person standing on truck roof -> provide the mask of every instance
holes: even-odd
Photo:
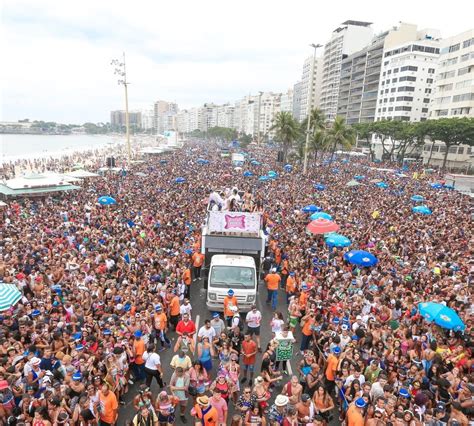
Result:
[[[201,278],[201,269],[204,262],[204,256],[201,252],[195,251],[192,256],[193,268],[194,281],[195,281]]]
[[[267,305],[271,303],[272,310],[276,310],[278,301],[278,290],[281,279],[280,275],[277,273],[275,268],[273,268],[268,275],[264,279],[267,285],[267,289],[268,293],[266,303]]]
[[[211,188],[208,202],[209,206],[212,210],[213,205],[217,206],[218,210],[221,210],[225,203],[221,196],[217,192],[212,189]]]
[[[234,306],[238,307],[238,303],[237,299],[234,294],[234,291],[231,289],[229,289],[227,294],[223,301],[224,309],[224,316],[228,326],[231,326],[232,319],[234,315],[234,313],[231,308]]]

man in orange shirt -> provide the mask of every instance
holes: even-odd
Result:
[[[309,313],[302,317],[301,321],[302,325],[302,339],[301,343],[300,348],[302,355],[308,347],[313,333],[313,327],[315,323],[315,315],[312,309]]]
[[[116,395],[109,390],[109,384],[104,383],[101,389],[98,394],[98,404],[100,424],[106,426],[115,424],[118,418],[118,403]]]
[[[182,279],[185,285],[186,284],[184,297],[189,299],[190,295],[190,288],[192,280],[191,270],[189,266],[184,270],[184,271],[182,275]]]
[[[225,297],[223,301],[224,309],[224,316],[228,326],[231,326],[232,319],[235,313],[231,310],[233,306],[238,307],[238,303],[237,299],[234,294],[234,291],[231,289],[229,289],[226,297]]]
[[[346,413],[347,426],[364,426],[364,421],[363,412],[367,402],[362,398],[358,398],[354,403],[350,405]]]
[[[217,409],[213,407],[210,403],[209,398],[205,395],[197,397],[196,401],[197,403],[191,411],[191,415],[195,417],[202,426],[218,426],[218,413]]]
[[[180,305],[179,296],[177,295],[175,290],[172,290],[171,300],[170,301],[168,309],[169,309],[169,315],[170,321],[169,321],[172,326],[174,331],[176,330],[176,327],[179,321],[180,313]]]
[[[341,353],[341,350],[339,346],[334,346],[332,353],[328,357],[326,363],[325,377],[326,385],[326,389],[331,396],[335,396],[334,395],[336,372],[338,367],[339,361],[339,357]]]
[[[167,324],[168,320],[166,314],[164,313],[161,305],[157,305],[155,308],[154,321],[154,326],[155,338],[160,340],[161,344],[161,350],[164,350],[166,346],[168,349],[171,345],[170,341],[166,335],[167,329]],[[154,338],[153,341],[154,343]]]
[[[195,251],[192,256],[193,268],[194,281],[195,281],[201,278],[201,269],[204,262],[204,256],[201,252]]]
[[[145,362],[143,358],[143,355],[145,351],[145,344],[142,338],[142,331],[138,330],[134,332],[133,352],[135,359],[132,365],[132,369],[135,377],[135,380],[139,381],[145,379],[145,373],[144,366]]]
[[[296,285],[295,274],[294,272],[290,272],[288,277],[286,281],[286,288],[285,288],[287,300],[287,304],[289,304],[290,298],[290,297],[294,295],[296,291]]]
[[[278,300],[278,290],[281,279],[280,275],[277,273],[274,267],[270,272],[264,279],[267,285],[267,298],[266,303],[267,305],[271,303],[272,310],[276,311]]]

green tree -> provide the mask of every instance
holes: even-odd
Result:
[[[327,121],[325,115],[322,110],[318,108],[312,109],[310,114],[309,145],[308,154],[313,153],[316,160],[318,152],[324,150],[326,147],[325,140],[325,136]],[[300,124],[300,135],[297,142],[297,156],[301,162],[304,158],[304,153],[306,145],[307,119],[306,117]]]
[[[353,147],[355,143],[355,132],[353,128],[346,125],[345,121],[343,117],[337,116],[331,126],[327,131],[325,137],[328,148],[330,147],[332,152],[331,155],[331,160],[333,159],[335,151],[338,146],[344,149],[349,149]]]
[[[383,159],[392,159],[394,155],[397,145],[396,143],[397,137],[401,133],[404,122],[396,120],[382,120],[373,123],[373,128],[374,132],[380,140],[382,145],[383,153]]]
[[[276,134],[276,140],[282,144],[283,154],[283,161],[286,162],[288,154],[288,152],[298,138],[300,134],[300,128],[299,123],[295,120],[291,112],[283,111],[285,112],[280,112],[275,115],[274,122],[273,126],[268,130],[272,131],[275,130]]]
[[[433,141],[436,140],[443,142],[446,148],[444,154],[442,169],[444,171],[446,167],[447,158],[449,153],[449,149],[453,146],[464,144],[471,146],[474,146],[474,118],[444,118],[437,120],[432,120],[430,124],[429,133]]]
[[[362,122],[360,123],[356,123],[352,125],[352,126],[356,132],[358,140],[359,139],[365,140],[367,147],[369,148],[371,161],[373,161],[375,154],[373,150],[372,139],[374,132],[374,123],[370,122]]]

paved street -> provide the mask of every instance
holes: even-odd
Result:
[[[191,304],[193,308],[193,320],[195,321],[197,330],[201,327],[206,319],[210,318],[210,314],[206,307],[206,291],[204,290],[202,281],[196,281],[192,283],[191,294]],[[259,287],[259,297],[257,303],[258,308],[262,314],[261,339],[263,352],[271,337],[271,332],[270,323],[272,316],[272,312],[269,306],[264,303],[267,295],[265,285],[262,281]],[[126,405],[121,407],[119,418],[119,424],[122,425],[129,419],[133,418],[135,411],[132,404],[133,398],[137,392],[138,387],[135,383],[125,397]],[[171,348],[159,353],[161,358],[164,374],[164,380],[167,384],[172,376],[172,371],[169,365],[174,353]],[[296,373],[297,363],[300,359],[299,352],[299,336],[295,336],[298,341],[295,345],[294,351],[295,357],[290,363],[292,371]],[[285,293],[279,290],[279,297],[278,310],[281,311],[286,318],[286,308]],[[259,374],[262,354],[260,352],[257,357],[255,377]],[[188,424],[195,423],[189,413],[192,407],[190,402],[188,402],[187,414]],[[229,406],[228,424],[230,424],[234,411],[231,402]],[[153,381],[151,389],[155,397],[159,391],[158,385]],[[273,398],[277,395],[284,383],[281,383],[273,393]],[[170,333],[169,336],[172,341],[172,347],[176,339],[176,333]],[[181,419],[177,415],[176,425],[183,425]],[[215,378],[215,367],[213,370],[213,378]]]

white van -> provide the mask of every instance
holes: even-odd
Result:
[[[258,280],[257,270],[255,260],[250,256],[223,254],[217,254],[212,257],[208,275],[207,298],[206,304],[209,310],[214,311],[223,311],[223,301],[227,294],[229,289],[234,290],[234,294],[237,299],[240,312],[248,312],[256,301],[257,294]]]

